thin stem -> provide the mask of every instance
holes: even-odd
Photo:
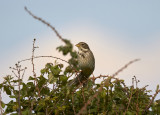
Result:
[[[2,103],[1,90],[0,91],[0,109],[1,115],[3,115]]]
[[[19,61],[17,62],[20,63],[26,61],[27,61],[38,58],[52,58],[60,60],[65,62],[69,64],[71,64],[69,62],[60,58],[52,56],[37,56],[30,58]]]
[[[133,90],[133,87],[131,87],[131,92],[129,100],[127,107],[127,108],[124,113],[124,115],[125,115],[128,110],[129,106],[131,102]]]
[[[33,17],[33,18],[38,20],[43,23],[49,27],[54,31],[58,38],[64,42],[65,42],[64,38],[62,38],[62,37],[55,28],[56,27],[54,27],[50,24],[41,18],[37,16],[35,16],[32,12],[27,9],[27,7],[24,8],[26,12],[29,12],[27,13]]]
[[[157,89],[155,93],[152,97],[151,101],[150,102],[147,106],[143,112],[144,113],[146,113],[149,109],[155,98],[160,91],[160,89]]]
[[[34,52],[36,48],[37,48],[39,47],[35,47],[35,43],[36,39],[34,39],[33,42],[32,55],[31,61],[32,63],[32,69],[33,75],[35,79],[35,83],[34,81],[37,91],[38,91],[38,95],[40,98],[41,100],[40,91],[38,85],[38,83],[35,71],[34,58]]]

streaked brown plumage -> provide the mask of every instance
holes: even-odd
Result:
[[[69,85],[72,86],[72,85],[76,85],[76,86],[88,79],[89,77],[93,72],[95,67],[95,61],[94,56],[88,45],[84,42],[80,42],[76,45],[78,48],[78,67],[79,67],[81,71],[79,75],[74,79],[73,79]]]

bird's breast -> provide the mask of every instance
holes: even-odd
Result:
[[[81,52],[78,56],[78,62],[79,68],[83,71],[92,71],[93,72],[95,64],[95,60],[93,55],[92,52],[84,52],[86,53]]]

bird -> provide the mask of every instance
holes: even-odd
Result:
[[[87,43],[83,42],[80,42],[77,44],[76,45],[78,49],[78,54],[77,52],[78,58],[77,56],[78,65],[77,65],[80,70],[80,73],[71,81],[69,85],[72,86],[78,86],[80,83],[86,82],[83,84],[84,87],[84,84],[85,84],[89,77],[93,72],[95,68],[95,60],[94,56]]]

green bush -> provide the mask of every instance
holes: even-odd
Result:
[[[20,63],[16,64],[16,68],[11,68],[15,74],[15,78],[9,75],[4,78],[4,82],[0,84],[0,88],[12,99],[9,103],[5,103],[1,99],[1,109],[5,110],[2,114],[23,115],[55,115],[64,114],[69,115],[80,114],[97,115],[95,114],[104,115],[108,114],[111,115],[117,115],[115,114],[122,115],[120,114],[132,115],[139,114],[137,115],[145,114],[156,115],[160,114],[160,100],[153,101],[159,92],[159,87],[157,86],[156,92],[153,96],[148,94],[149,90],[147,90],[145,86],[141,88],[136,87],[132,84],[131,86],[126,86],[124,80],[120,80],[114,76],[105,76],[101,75],[97,77],[91,77],[88,81],[87,86],[83,87],[82,85],[73,87],[72,88],[68,87],[69,80],[68,80],[71,76],[75,76],[78,70],[76,67],[77,63],[76,59],[77,55],[73,48],[72,44],[67,40],[65,40],[65,45],[57,47],[57,50],[64,55],[69,55],[72,57],[67,61],[71,64],[68,67],[64,68],[62,63],[47,63],[44,68],[40,70],[41,76],[36,76],[33,69],[33,76],[30,76],[26,84],[23,80],[23,74],[22,74],[25,70],[20,65]],[[95,80],[102,77],[106,78],[100,83],[95,83]],[[133,80],[137,85],[138,81],[134,76]]]
[[[4,77],[4,81],[0,85],[1,92],[2,90],[10,97],[11,101],[5,104],[0,94],[0,114],[21,115],[60,115],[58,114],[71,115],[77,114],[100,115],[143,115],[141,114],[148,115],[160,115],[160,100],[154,101],[156,97],[160,90],[158,85],[154,95],[149,95],[150,90],[147,90],[145,86],[141,88],[137,87],[138,81],[135,76],[132,79],[133,82],[131,86],[126,86],[124,80],[116,79],[117,74],[125,69],[131,64],[138,60],[133,60],[120,69],[114,74],[111,76],[102,75],[88,79],[87,84],[84,88],[82,84],[78,86],[73,86],[71,87],[67,84],[71,81],[68,79],[72,76],[76,76],[79,70],[78,71],[77,65],[78,63],[76,59],[78,54],[73,50],[73,45],[69,40],[63,39],[54,27],[44,20],[36,16],[25,7],[25,10],[34,18],[45,24],[53,30],[59,39],[63,41],[66,44],[58,47],[56,49],[64,55],[70,55],[71,58],[67,61],[57,57],[49,56],[34,56],[34,52],[37,47],[35,47],[35,38],[33,42],[32,58],[22,60],[17,63],[15,67],[11,67],[14,77],[10,75]],[[47,63],[44,68],[40,72],[40,76],[37,76],[34,70],[34,59],[39,58],[47,58],[45,57],[58,59],[70,65],[64,68],[63,63]],[[33,76],[30,76],[27,82],[24,82],[23,79],[26,68],[21,68],[21,62],[31,60],[32,64],[33,72]],[[95,80],[99,78],[104,78],[100,83],[95,83]],[[133,85],[136,84],[136,86]]]

